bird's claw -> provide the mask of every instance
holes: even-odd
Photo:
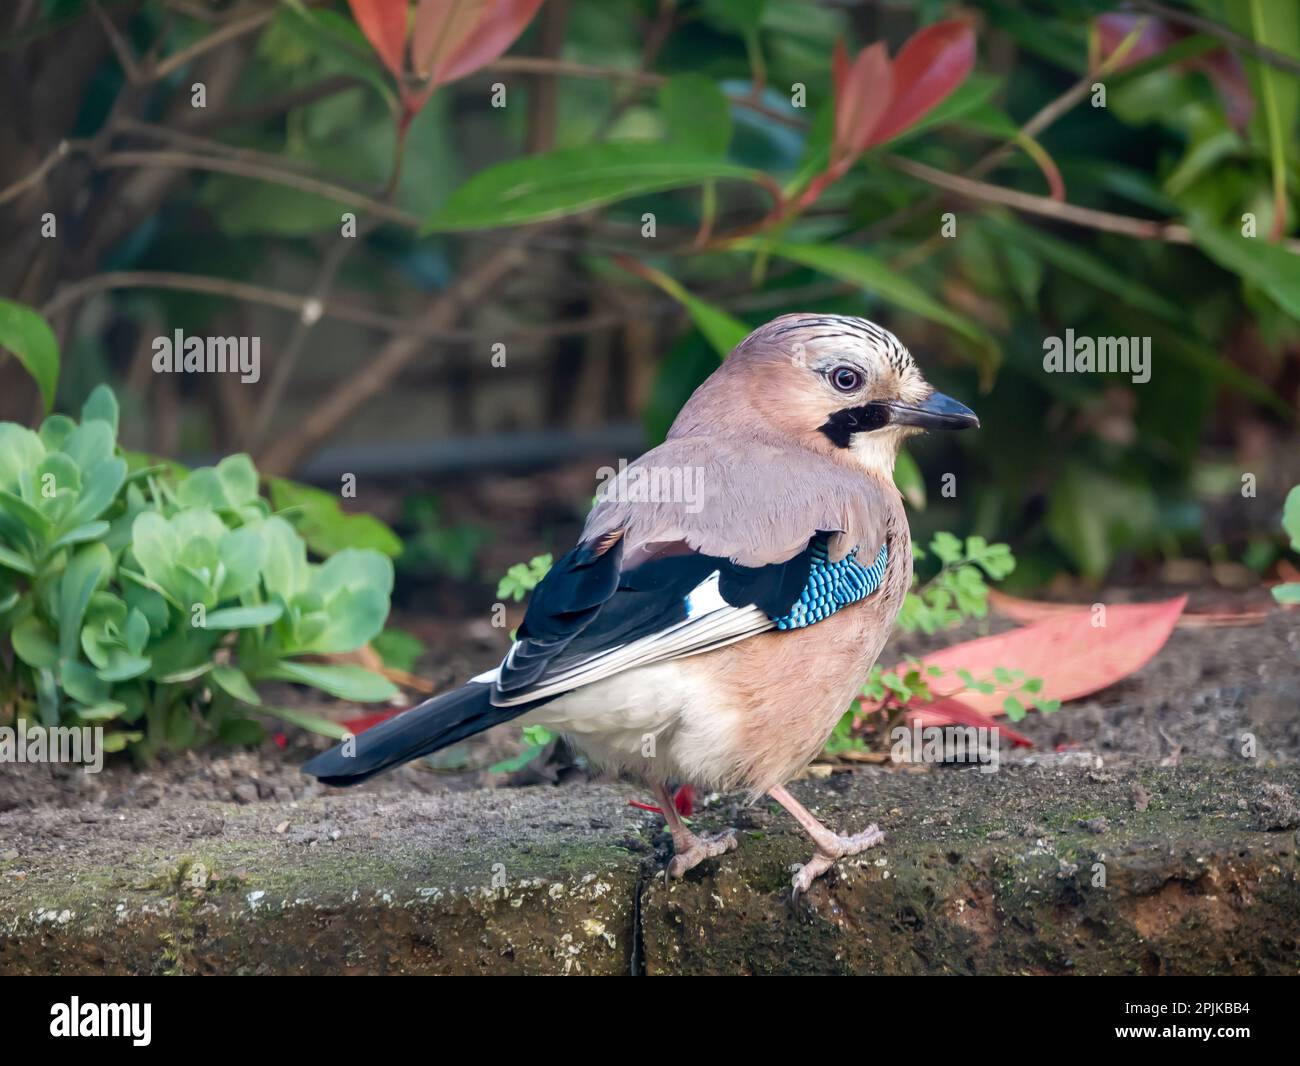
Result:
[[[665,868],[665,878],[679,878],[705,859],[718,856],[737,847],[737,837],[734,829],[728,829],[719,833],[694,835],[690,844],[686,848],[676,852]]]
[[[792,901],[796,902],[811,886],[815,879],[831,868],[839,859],[858,854],[883,842],[885,834],[874,824],[859,833],[847,836],[837,835],[829,848],[819,844],[815,853],[807,863],[796,867],[792,880]]]

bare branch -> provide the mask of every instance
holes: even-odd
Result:
[[[950,174],[909,159],[897,156],[887,156],[884,161],[895,169],[933,185],[971,200],[1004,205],[1023,212],[1051,218],[1079,226],[1144,239],[1158,239],[1170,243],[1190,245],[1194,243],[1190,229],[1184,225],[1136,218],[1079,206]],[[1300,240],[1290,240],[1284,243],[1291,251],[1300,252]]]
[[[373,397],[389,386],[397,376],[425,347],[422,337],[405,335],[391,338],[358,373],[339,383],[311,412],[304,420],[271,446],[259,459],[258,468],[273,474],[289,474],[319,447],[323,441],[345,424]],[[430,304],[421,319],[426,326],[448,328],[465,308],[476,304],[495,288],[509,272],[526,262],[526,253],[521,243],[499,248],[462,274],[452,286],[441,293]]]
[[[1300,61],[1291,56],[1254,41],[1213,20],[1188,11],[1180,10],[1152,0],[1134,0],[1134,6],[1171,22],[1179,23],[1199,32],[1217,37],[1235,49],[1249,54],[1277,68],[1300,75]]]
[[[155,65],[147,72],[150,81],[161,80],[201,55],[258,29],[272,20],[278,12],[278,7],[271,7],[225,25]]]
[[[404,227],[415,229],[422,223],[419,217],[350,189],[301,174],[239,159],[222,159],[184,151],[121,151],[109,153],[96,162],[99,168],[147,167],[197,169],[229,174],[281,185],[360,209]]]
[[[43,158],[41,162],[28,174],[0,192],[0,205],[7,203],[41,182],[50,171],[62,160],[74,152],[84,149],[86,142],[63,140]]]

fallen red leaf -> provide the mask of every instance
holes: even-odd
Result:
[[[339,722],[340,725],[355,736],[411,708],[400,708],[387,710],[359,716]]]
[[[1183,612],[1178,619],[1176,628],[1209,628],[1223,626],[1243,626],[1256,624],[1269,618],[1277,608],[1271,604],[1264,603],[1259,605],[1244,605],[1227,609],[1209,609]],[[1036,601],[1015,597],[990,589],[989,602],[999,613],[1021,624],[1030,623],[1072,612],[1089,610],[1091,606],[1085,604]]]
[[[989,728],[988,716],[968,706],[960,700],[952,697],[938,697],[926,703],[915,703],[909,706],[906,716],[909,725],[914,723],[921,726],[953,724]],[[1015,747],[1033,747],[1032,740],[1003,724],[995,726]]]
[[[1156,603],[1107,605],[1104,625],[1094,625],[1095,613],[1090,609],[1069,611],[1008,632],[959,644],[923,657],[927,667],[938,667],[943,673],[928,679],[931,690],[944,699],[960,692],[960,704],[990,717],[1002,714],[1005,691],[988,694],[967,690],[957,671],[966,670],[978,680],[988,680],[997,667],[1044,679],[1038,698],[1065,701],[1092,694],[1132,674],[1148,662],[1167,641],[1188,599],[1184,596]],[[913,704],[909,710],[923,711],[926,706]],[[905,663],[896,668],[903,672],[910,667]]]

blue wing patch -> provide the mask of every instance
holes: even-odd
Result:
[[[874,562],[868,567],[858,562],[856,548],[837,563],[828,562],[826,540],[820,537],[813,545],[810,571],[807,583],[788,613],[782,617],[773,619],[778,630],[799,629],[821,621],[842,608],[866,597],[878,588],[883,578],[888,558],[887,546],[882,546]]]

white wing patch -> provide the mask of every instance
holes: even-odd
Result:
[[[708,651],[774,628],[772,620],[756,605],[733,607],[722,598],[718,588],[719,574],[715,571],[688,595],[686,601],[687,618],[664,630],[612,648],[572,665],[563,672],[543,679],[538,685],[511,697],[503,697],[498,691],[492,694],[494,706],[510,706],[569,691],[633,668]],[[495,681],[497,672],[488,672],[473,680]]]

